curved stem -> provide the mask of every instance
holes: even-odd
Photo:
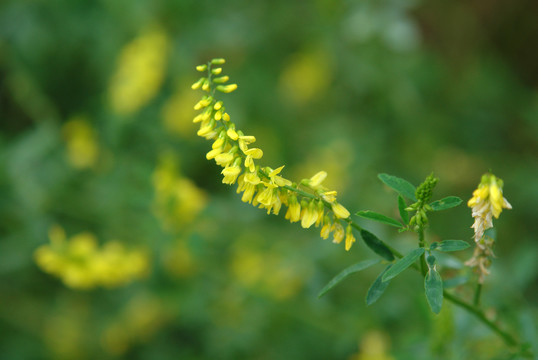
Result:
[[[506,344],[510,346],[515,346],[520,344],[512,335],[501,329],[497,324],[487,318],[483,311],[472,305],[451,294],[445,290],[443,292],[444,298],[450,301],[456,305],[466,310],[472,314],[476,317],[504,340]]]
[[[473,304],[475,307],[478,307],[480,303],[480,298],[482,290],[482,284],[479,282],[478,281],[476,288],[474,297]]]

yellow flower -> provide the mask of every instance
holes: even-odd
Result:
[[[503,181],[492,174],[486,174],[482,176],[481,182],[478,187],[473,193],[472,197],[468,202],[468,206],[472,208],[472,215],[474,219],[473,225],[471,226],[474,230],[475,250],[472,258],[468,260],[465,264],[476,269],[479,275],[479,282],[483,283],[485,276],[489,274],[489,268],[493,254],[493,247],[494,239],[484,235],[486,230],[493,227],[492,218],[498,218],[503,208],[510,209],[512,208],[509,202],[504,198],[502,193]]]
[[[314,201],[310,201],[310,203],[302,205],[301,222],[301,226],[304,228],[308,228],[312,226],[318,219],[320,215],[319,208],[315,203]]]
[[[225,176],[224,177],[222,181],[224,184],[228,184],[230,185],[235,183],[242,169],[241,168],[237,163],[237,161],[236,160],[233,164],[228,166],[223,169],[221,173]]]
[[[348,251],[349,251],[353,243],[356,241],[353,235],[351,225],[348,225],[346,231],[345,246],[345,250]]]
[[[109,93],[110,103],[113,111],[120,115],[130,115],[134,113],[149,102],[156,95],[162,84],[164,77],[169,45],[169,39],[166,33],[159,29],[152,29],[146,31],[123,48],[118,58],[117,68],[110,82],[109,89]]]
[[[290,195],[288,199],[288,210],[286,214],[285,215],[285,219],[289,219],[291,223],[301,220],[301,207],[295,195]]]
[[[326,239],[329,237],[330,233],[332,230],[332,224],[329,218],[326,214],[323,221],[323,225],[320,232],[320,236],[324,239]]]
[[[63,125],[62,130],[63,135],[66,142],[68,159],[70,164],[75,168],[80,169],[89,168],[95,165],[99,154],[99,150],[97,140],[97,136],[88,119],[82,116],[77,116],[72,118]]]
[[[105,286],[117,286],[131,281],[144,275],[148,268],[148,258],[146,253],[138,250],[128,252],[119,242],[109,242],[100,249],[97,244],[97,240],[93,234],[85,232],[76,235],[67,241],[62,229],[57,226],[50,230],[51,245],[43,245],[35,251],[36,263],[45,271],[60,278],[67,286],[77,289],[89,289],[100,285]]]
[[[338,203],[335,202],[331,204],[332,208],[333,211],[336,217],[341,219],[345,219],[349,218],[350,214],[348,210],[345,207]]]
[[[338,222],[337,222],[333,225],[332,229],[333,233],[333,243],[339,244],[340,243],[341,243],[344,238],[345,234],[345,231],[342,225]]]
[[[334,242],[341,242],[346,234],[344,229],[341,225],[332,223],[328,216],[324,216],[326,212],[325,207],[330,206],[335,220],[349,218],[350,212],[336,201],[337,192],[326,188],[322,184],[327,176],[326,171],[319,171],[309,179],[303,179],[298,185],[280,175],[284,166],[273,169],[269,167],[260,167],[256,160],[263,158],[263,150],[248,147],[257,140],[254,136],[246,135],[231,121],[222,101],[205,94],[194,107],[201,112],[194,117],[194,122],[200,122],[199,136],[214,140],[211,151],[206,154],[206,159],[215,159],[216,163],[224,168],[221,172],[224,176],[223,183],[229,184],[238,183],[237,193],[243,192],[241,200],[266,209],[268,213],[278,214],[283,203],[288,207],[285,218],[293,222],[301,221],[302,228],[310,228],[313,224],[317,227],[323,224],[320,234],[325,240],[334,230]],[[216,78],[212,76],[221,74],[222,68],[212,68],[212,65],[224,63],[222,59],[216,59],[205,65],[198,67],[199,71],[207,71],[208,75],[202,78],[192,86],[196,89],[200,88],[214,95],[214,89],[225,92],[230,92],[236,89],[238,85],[214,85],[224,83],[229,80],[226,75]],[[350,232],[346,239],[346,248],[348,251],[355,240]],[[299,203],[298,196],[303,197]]]

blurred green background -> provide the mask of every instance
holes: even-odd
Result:
[[[200,96],[189,87],[198,78],[193,66],[218,56],[228,59],[224,71],[240,89],[222,97],[232,118],[245,133],[255,135],[265,155],[261,162],[274,168],[285,164],[284,176],[297,181],[323,169],[329,173],[326,185],[339,191],[339,199],[351,212],[368,209],[396,216],[396,196],[375,178],[382,171],[419,183],[432,171],[441,179],[433,198],[455,195],[467,200],[483,174],[490,170],[505,181],[504,194],[514,207],[496,221],[498,235],[497,256],[484,289],[484,305],[509,328],[531,343],[537,339],[538,297],[538,216],[538,70],[536,4],[535,0],[422,2],[412,0],[350,1],[248,1],[160,0],[156,1],[4,0],[0,3],[0,348],[1,359],[440,359],[505,359],[509,353],[501,341],[478,321],[446,302],[440,316],[432,316],[424,298],[422,280],[411,272],[396,279],[376,305],[365,307],[365,293],[383,267],[372,268],[344,282],[320,300],[316,294],[341,268],[375,256],[360,241],[349,251],[320,239],[317,229],[306,230],[241,202],[233,187],[222,185],[218,167],[204,159],[210,143],[196,136],[192,107]],[[35,250],[49,242],[48,231],[55,225],[62,226],[69,238],[89,231],[103,250],[116,239],[125,251],[139,251],[147,263],[116,284],[84,283],[80,278],[62,279],[44,272],[36,263]],[[465,205],[432,216],[427,239],[472,239],[471,212]],[[358,222],[403,252],[415,247],[415,238],[357,218]],[[471,249],[445,262],[445,274],[453,274],[472,253]],[[472,288],[463,286],[455,290],[464,297],[472,296]],[[76,251],[93,251],[94,244]]]

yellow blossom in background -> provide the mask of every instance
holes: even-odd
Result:
[[[252,239],[255,235],[248,234],[238,240],[235,247],[230,266],[231,272],[241,285],[246,288],[266,294],[278,300],[282,300],[290,298],[297,294],[303,286],[303,279],[307,277],[308,269],[304,267],[305,265],[298,266],[297,262],[292,259],[288,259],[282,254],[272,249],[266,250],[260,250],[251,245]]]
[[[42,333],[44,336],[44,342],[54,355],[54,358],[61,359],[77,359],[84,358],[85,349],[84,346],[88,337],[86,324],[90,316],[89,308],[86,302],[73,301],[71,300],[59,307],[47,313],[43,321]]]
[[[119,55],[117,61],[117,68],[110,81],[109,88],[109,99],[112,110],[116,113],[123,116],[131,115],[136,112],[156,96],[163,82],[166,66],[170,41],[167,34],[162,30],[157,28],[153,28],[145,31],[136,38],[123,47]]]
[[[309,52],[299,53],[292,57],[282,72],[279,86],[282,97],[296,105],[302,106],[320,97],[324,92],[328,86],[332,76],[330,72],[331,67],[329,61],[328,54],[318,50]]]
[[[145,276],[149,269],[149,261],[147,253],[141,250],[127,250],[120,242],[114,241],[109,242],[99,248],[95,235],[85,231],[67,239],[62,228],[54,225],[49,232],[50,244],[43,245],[36,250],[34,254],[37,265],[44,271],[61,279],[66,286],[76,289],[90,289],[98,286],[113,287],[122,285]]]
[[[388,337],[384,334],[378,331],[372,331],[365,334],[360,341],[359,346],[359,352],[351,356],[348,360],[394,360],[394,357],[390,355],[388,351],[390,346]]]
[[[178,162],[176,158],[172,153],[166,152],[161,155],[156,168],[152,176],[155,190],[155,196],[153,204],[153,210],[156,216],[162,221],[163,225],[168,228],[180,226],[192,222],[196,217],[206,206],[208,200],[207,195],[203,190],[196,186],[193,181],[180,175]]]
[[[231,120],[222,101],[214,98],[218,92],[229,93],[237,89],[237,85],[220,85],[229,80],[228,76],[215,78],[214,74],[221,74],[221,67],[216,72],[212,65],[223,65],[225,59],[214,59],[207,64],[196,66],[197,71],[208,73],[192,85],[192,89],[200,89],[206,93],[193,107],[200,113],[193,118],[193,123],[200,123],[197,135],[213,142],[210,150],[206,155],[207,160],[215,160],[216,164],[222,167],[223,184],[238,184],[237,193],[243,192],[242,200],[278,216],[282,206],[288,207],[285,218],[293,222],[300,222],[303,228],[318,227],[323,224],[320,235],[325,239],[335,230],[334,242],[339,243],[344,238],[340,231],[340,221],[348,221],[350,214],[346,208],[337,202],[337,192],[329,189],[322,184],[327,176],[326,171],[319,171],[310,178],[304,179],[297,184],[285,178],[282,174],[284,166],[275,168],[259,166],[258,162],[264,155],[263,150],[252,146],[257,141],[254,136],[243,133]],[[345,250],[349,251],[355,240],[350,229],[347,233]]]
[[[194,256],[189,248],[188,244],[186,243],[186,239],[177,239],[173,244],[169,250],[164,254],[164,265],[169,272],[174,275],[181,278],[192,276],[196,270],[196,261]]]
[[[194,110],[192,109],[192,105],[197,99],[196,95],[191,91],[187,91],[187,89],[180,89],[169,98],[162,109],[162,117],[166,130],[174,134],[186,137],[190,135],[194,129],[194,126],[191,120],[194,114]]]
[[[172,308],[166,306],[161,299],[147,293],[140,293],[131,298],[124,308],[123,312],[112,322],[107,326],[101,334],[101,344],[105,351],[112,355],[122,355],[133,345],[150,341],[155,333],[164,326],[174,316],[177,311],[177,304]]]
[[[472,258],[467,261],[466,265],[476,269],[479,276],[479,282],[483,283],[485,276],[489,274],[488,268],[491,264],[491,260],[494,256],[493,251],[493,246],[494,240],[485,234],[486,230],[493,227],[492,217],[498,218],[503,209],[512,209],[511,205],[503,196],[503,181],[492,174],[486,174],[482,176],[481,182],[478,187],[473,193],[472,197],[468,202],[468,206],[472,208],[472,215],[475,221],[471,227],[474,229],[475,250]]]
[[[96,163],[99,155],[99,151],[97,135],[90,122],[85,116],[75,116],[63,124],[62,129],[62,134],[66,144],[68,161],[73,168],[81,169],[93,167]]]

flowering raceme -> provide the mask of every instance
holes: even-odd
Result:
[[[287,207],[285,218],[293,222],[301,222],[302,228],[321,227],[321,237],[325,239],[333,232],[333,243],[339,243],[345,238],[345,249],[349,250],[355,241],[350,225],[345,231],[339,220],[349,221],[350,212],[336,200],[337,192],[325,188],[322,184],[328,174],[322,170],[309,179],[304,179],[297,184],[281,176],[284,166],[274,168],[260,166],[258,162],[263,156],[263,150],[250,146],[257,140],[254,136],[243,133],[231,120],[222,101],[215,98],[217,92],[230,93],[237,89],[237,84],[227,84],[229,77],[221,74],[223,69],[219,66],[225,63],[225,59],[213,59],[207,64],[197,66],[196,70],[207,73],[192,85],[192,89],[200,89],[207,93],[193,108],[201,112],[193,118],[193,122],[201,124],[197,135],[213,141],[212,148],[206,155],[207,160],[213,160],[222,167],[223,183],[231,185],[238,183],[237,193],[243,193],[242,201],[266,210],[268,214],[272,213],[278,215],[283,205]]]
[[[493,250],[494,239],[485,235],[485,231],[493,227],[492,218],[498,218],[503,209],[512,209],[511,205],[503,196],[502,188],[503,186],[503,181],[492,174],[486,174],[482,176],[481,182],[478,187],[473,193],[473,197],[468,202],[468,206],[472,208],[472,215],[475,220],[472,226],[474,230],[474,238],[476,247],[472,258],[466,262],[466,266],[475,267],[479,275],[479,282],[483,283],[485,276],[489,274],[488,268],[491,263],[491,259],[494,255]]]
[[[101,248],[98,247],[96,238],[92,233],[84,232],[67,239],[64,230],[58,226],[53,226],[49,232],[50,244],[39,247],[34,254],[36,262],[42,270],[58,277],[69,287],[77,289],[89,289],[98,286],[113,287],[128,283],[145,275],[148,270],[148,255],[142,250],[127,250],[119,241],[110,241]]]

